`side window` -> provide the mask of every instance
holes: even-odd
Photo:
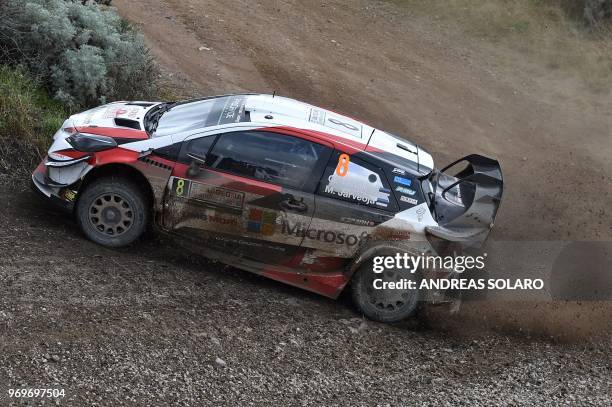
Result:
[[[396,211],[397,207],[389,183],[381,169],[355,157],[348,157],[348,162],[346,162],[347,155],[336,151],[332,155],[326,168],[317,193],[321,195],[383,210]]]
[[[181,151],[178,161],[184,163],[188,164],[193,160],[187,154],[191,154],[202,159],[205,159],[210,149],[216,140],[217,136],[207,136],[199,138],[190,140],[183,142],[185,143]]]
[[[222,134],[207,158],[207,165],[212,168],[238,175],[303,191],[314,192],[315,186],[332,150],[328,147],[292,136],[266,132],[251,131]]]

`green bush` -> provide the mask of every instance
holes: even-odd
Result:
[[[584,11],[583,13],[584,17],[591,26],[596,26],[602,23],[603,21],[612,19],[612,0],[584,0]]]
[[[20,176],[28,174],[44,154],[51,141],[51,137],[60,127],[68,115],[66,109],[58,102],[51,99],[46,92],[32,80],[20,69],[15,69],[0,65],[0,174],[8,174]]]
[[[54,98],[73,108],[87,107],[119,99],[149,99],[158,91],[156,85],[158,73],[141,36],[116,14],[114,9],[98,5],[94,2],[55,0],[5,0],[0,3],[0,56],[8,63],[25,65],[36,78],[46,85]]]

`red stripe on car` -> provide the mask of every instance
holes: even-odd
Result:
[[[266,277],[308,290],[334,299],[338,297],[347,283],[349,279],[344,273],[340,272],[325,274],[307,274],[307,275],[290,272],[284,272],[271,269],[263,269],[260,274]]]
[[[114,163],[132,163],[136,161],[139,157],[139,153],[131,150],[120,148],[113,148],[115,149],[106,150],[95,153],[90,163],[97,166],[102,165]]]
[[[354,154],[366,150],[372,152],[380,152],[384,151],[374,147],[367,147],[366,144],[348,138],[314,130],[296,128],[285,126],[278,126],[274,127],[263,128],[260,130],[290,135],[322,144],[330,143],[336,150],[338,150],[348,154]]]
[[[187,175],[189,166],[181,163],[176,163],[174,167],[173,176],[177,177],[190,179],[196,182],[200,181],[209,184],[233,190],[250,193],[262,196],[266,196],[283,191],[282,187],[256,180],[227,173],[209,168],[202,170],[202,174],[208,173],[207,177],[200,179],[195,179]]]

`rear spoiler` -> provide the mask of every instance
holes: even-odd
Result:
[[[494,224],[501,201],[503,192],[503,178],[501,168],[498,161],[480,155],[472,154],[460,159],[447,166],[435,174],[434,182],[436,189],[432,201],[432,209],[436,216],[439,226],[425,228],[427,233],[437,238],[458,243],[465,247],[482,246]],[[449,170],[461,167],[460,163],[466,165],[464,169],[453,175],[448,174]],[[457,194],[454,201],[447,198],[451,191]]]

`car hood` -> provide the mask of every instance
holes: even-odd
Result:
[[[140,138],[147,138],[143,122],[145,115],[150,109],[159,104],[156,102],[114,102],[85,111],[71,116],[64,124],[63,129],[66,131],[73,129],[80,132],[104,135],[112,137],[122,137],[123,134],[128,134],[130,138],[136,136],[136,131],[140,133]]]

